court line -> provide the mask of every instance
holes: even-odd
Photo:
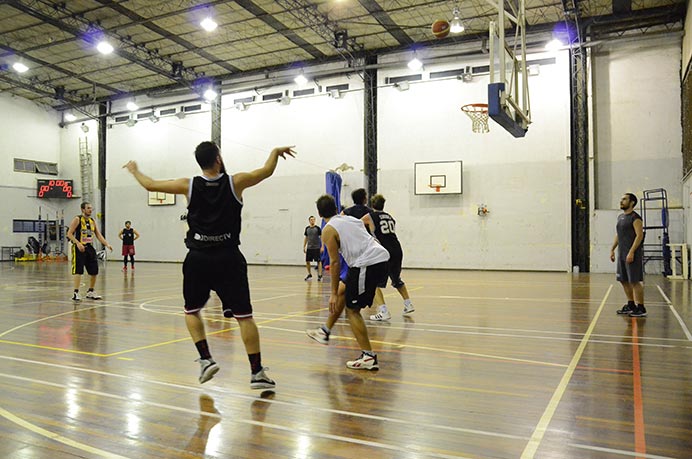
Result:
[[[607,448],[581,444],[569,443],[568,446],[578,448],[594,451],[604,452],[606,453],[640,457],[648,459],[676,459],[676,458],[665,456],[650,454],[642,454],[623,450]]]
[[[240,399],[264,402],[284,406],[293,409],[304,409],[332,414],[337,414],[351,417],[412,426],[415,429],[425,428],[433,430],[441,430],[459,433],[464,433],[526,441],[528,437],[502,433],[457,427],[447,425],[426,423],[418,420],[413,421],[364,413],[307,405],[303,402],[292,402],[281,400],[262,399],[258,397],[235,392],[221,387],[213,388],[205,388],[161,381],[147,378],[146,382],[150,384],[190,391],[197,393],[207,393],[215,391]],[[128,380],[135,379],[131,376],[85,368],[6,356],[0,356],[0,359],[75,371]],[[60,387],[69,387],[76,390],[96,394],[101,394],[97,391],[38,380],[31,380],[37,382]],[[2,376],[13,379],[29,379],[14,375],[0,374]],[[137,403],[156,404],[144,400],[136,399]],[[111,397],[120,397],[111,393]]]
[[[638,454],[646,454],[645,427],[644,420],[642,392],[641,371],[638,341],[638,329],[637,318],[631,318],[632,324],[632,338],[635,345],[632,346],[633,388],[634,419],[635,441],[635,450]]]
[[[663,297],[672,312],[677,319],[681,326],[688,340],[692,342],[692,335],[683,320],[677,312],[672,302],[663,291],[659,285],[657,285],[658,290]]]
[[[521,456],[521,459],[533,459],[550,423],[571,378],[588,342],[603,309],[609,295],[613,287],[612,283],[605,294],[603,299],[582,340],[570,362],[567,369],[564,374],[535,429]]]
[[[27,430],[52,440],[77,449],[102,457],[113,459],[129,459],[129,458],[112,453],[81,443],[58,434],[56,434],[26,421],[6,410],[0,407],[0,415],[9,421],[14,423]]]
[[[67,315],[74,314],[75,312],[86,311],[92,309],[94,309],[105,306],[104,304],[100,304],[95,306],[81,309],[76,309],[69,311],[49,316],[29,322],[23,324],[10,329],[0,333],[0,338],[12,332],[22,328],[26,326],[32,325],[43,321],[48,320],[62,316]]]

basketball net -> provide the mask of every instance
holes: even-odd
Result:
[[[467,104],[461,107],[461,109],[472,121],[472,131],[475,133],[489,133],[488,116],[488,104],[478,103],[473,103],[471,104]]]
[[[435,190],[436,192],[440,192],[441,186],[442,185],[434,184],[430,184],[429,187],[430,188]]]

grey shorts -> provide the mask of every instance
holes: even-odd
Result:
[[[617,271],[616,278],[618,282],[634,283],[643,282],[643,257],[635,255],[635,260],[631,263],[627,263],[625,258],[616,258]]]

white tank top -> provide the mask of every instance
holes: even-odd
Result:
[[[339,235],[340,243],[340,252],[348,265],[351,267],[358,267],[371,266],[375,264],[390,260],[389,252],[377,242],[375,238],[367,232],[362,221],[350,216],[335,215],[326,225],[330,225],[335,229]]]

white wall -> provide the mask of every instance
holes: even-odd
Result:
[[[42,218],[54,217],[52,209],[61,203],[56,200],[40,200],[36,197],[36,179],[41,178],[50,178],[55,177],[41,174],[14,172],[14,158],[29,159],[55,163],[59,163],[60,150],[58,116],[54,111],[45,109],[27,100],[0,93],[0,170],[5,171],[0,188],[2,195],[0,202],[0,246],[25,246],[29,235],[25,233],[12,233],[12,219],[38,219],[40,206]],[[61,178],[71,178],[65,175],[61,164],[58,165]]]
[[[600,209],[607,209],[617,205],[620,196],[625,192],[632,192],[640,196],[643,190],[661,188],[667,189],[670,207],[681,207],[681,179],[682,161],[680,152],[682,140],[680,118],[680,38],[673,36],[666,38],[651,39],[625,43],[613,42],[599,46],[593,53],[592,66],[593,71],[594,137],[596,205]]]

